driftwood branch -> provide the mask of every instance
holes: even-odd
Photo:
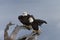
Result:
[[[30,33],[32,34],[27,34],[23,36],[20,38],[17,39],[19,40],[37,40],[39,35],[38,35],[34,33]]]
[[[5,30],[4,31],[4,40],[12,40],[9,36],[8,34],[9,26],[14,25],[14,23],[13,25],[10,21],[6,26]]]
[[[22,26],[16,25],[15,29],[13,31],[9,37],[7,30],[8,31],[10,26],[15,24],[12,24],[10,21],[6,26],[5,30],[4,31],[4,40],[16,40],[16,37],[18,33],[21,29],[28,29],[29,31],[29,28],[28,28],[23,25]],[[32,34],[25,35],[22,37],[17,40],[37,40],[37,39],[39,35],[38,35],[35,33],[30,33]]]

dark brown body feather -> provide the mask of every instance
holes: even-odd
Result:
[[[33,23],[32,21],[32,25],[31,23],[33,29],[35,30],[39,30],[39,27],[37,26],[41,26],[43,23],[47,24],[47,22],[43,20],[35,19]]]

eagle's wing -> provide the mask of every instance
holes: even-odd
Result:
[[[34,21],[39,25],[41,26],[43,23],[47,24],[47,22],[43,20],[37,19]]]

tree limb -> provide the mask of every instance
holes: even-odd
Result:
[[[15,28],[9,37],[7,30],[8,31],[9,30],[9,26],[14,25],[14,23],[13,25],[10,21],[6,26],[5,30],[4,31],[4,40],[16,40],[16,37],[18,33],[21,29],[29,29],[24,25],[20,26],[18,25],[17,24]],[[18,39],[20,40],[37,40],[37,39],[39,35],[38,35],[35,33],[30,33],[32,34],[25,35],[21,38]]]

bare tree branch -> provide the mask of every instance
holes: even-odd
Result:
[[[30,30],[24,25],[20,26],[18,25],[17,24],[15,28],[10,36],[13,40],[15,40],[18,33],[21,29],[26,29]]]
[[[39,35],[36,34],[36,33],[33,33],[25,35],[20,38],[17,39],[19,40],[37,40]]]
[[[21,29],[19,25],[17,25],[10,36],[13,40],[15,40],[17,35],[17,34],[20,30]]]
[[[10,21],[6,26],[5,30],[4,31],[4,40],[12,40],[9,36],[7,31],[9,30],[9,26],[14,25],[14,23],[13,25]]]
[[[18,33],[21,29],[28,29],[29,30],[29,28],[28,28],[24,25],[20,26],[18,25],[17,24],[15,28],[9,37],[7,30],[8,31],[9,30],[9,26],[14,25],[14,23],[13,25],[10,21],[6,26],[5,30],[4,31],[4,40],[16,40],[16,37]],[[30,33],[32,34],[25,35],[21,38],[18,40],[37,40],[37,39],[39,35],[38,35],[35,33]]]

